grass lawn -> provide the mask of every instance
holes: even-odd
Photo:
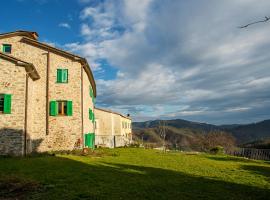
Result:
[[[131,148],[122,149],[102,150],[95,150],[105,152],[106,156],[94,157],[66,155],[62,155],[43,157],[19,158],[0,158],[0,199],[13,199],[16,197],[19,199],[91,199],[152,199],[156,200],[167,199],[234,199],[238,200],[245,199],[270,199],[270,164],[266,162],[249,160],[226,156],[214,156],[205,154],[195,155],[190,155],[183,153],[163,153],[159,151]]]

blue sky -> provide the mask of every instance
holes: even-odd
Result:
[[[97,101],[98,106],[103,107],[130,114],[137,121],[157,119],[173,119],[177,118],[217,124],[240,123],[254,122],[270,118],[270,58],[269,54],[270,46],[270,23],[258,24],[245,29],[239,29],[238,26],[261,19],[270,15],[270,0],[263,0],[259,3],[255,0],[228,0],[224,1],[208,0],[106,0],[100,1],[84,0],[11,0],[2,2],[0,32],[7,32],[19,29],[37,31],[40,36],[40,40],[86,57],[91,65],[96,80],[98,96]]]

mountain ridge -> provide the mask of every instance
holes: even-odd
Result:
[[[140,130],[158,127],[160,121],[165,121],[166,125],[167,126],[176,128],[181,129],[189,129],[192,131],[200,131],[200,133],[208,133],[212,131],[224,131],[230,133],[236,138],[237,142],[237,143],[241,144],[255,141],[269,139],[270,137],[270,119],[267,119],[259,122],[246,124],[235,124],[215,125],[206,123],[196,122],[180,119],[173,119],[171,120],[154,120],[143,122],[134,122],[132,123],[134,131],[135,130]]]

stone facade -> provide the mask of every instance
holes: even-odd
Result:
[[[12,94],[11,114],[6,114],[0,113],[0,154],[11,154],[20,155],[23,149],[23,134],[25,123],[25,87],[26,73],[24,68],[17,66],[13,63],[7,60],[1,59],[0,88],[0,94]]]
[[[21,155],[25,153],[63,150],[71,150],[75,148],[82,148],[84,145],[84,134],[89,133],[94,133],[94,128],[93,121],[89,120],[88,113],[89,108],[94,110],[94,103],[93,99],[96,95],[96,87],[90,70],[86,61],[78,56],[60,50],[45,44],[40,43],[32,38],[30,32],[15,32],[12,34],[4,34],[0,35],[0,45],[4,44],[8,44],[12,45],[11,56],[32,64],[36,69],[40,77],[38,80],[29,79],[26,87],[26,73],[24,67],[19,67],[8,61],[0,59],[0,94],[12,94],[12,110],[11,114],[0,114],[0,150],[0,154],[12,154]],[[72,101],[72,116],[51,116],[48,114],[50,109],[49,105],[51,101],[60,101],[58,100]],[[57,83],[57,69],[68,69],[68,83]],[[4,87],[3,82],[11,83],[8,87]],[[93,96],[91,98],[89,90],[92,88],[93,92]],[[27,95],[25,93],[27,87]],[[14,132],[18,133],[17,136]]]
[[[127,117],[115,112],[108,110],[97,108],[95,108],[96,121],[95,140],[95,144],[98,146],[111,148],[125,146],[131,143],[132,142],[131,117]]]

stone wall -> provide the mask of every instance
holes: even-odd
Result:
[[[33,82],[29,81],[28,110],[27,141],[27,152],[38,151],[40,152],[54,150],[70,150],[78,146],[78,142],[81,148],[82,146],[82,132],[94,132],[93,123],[88,121],[88,108],[94,108],[93,104],[89,97],[89,88],[90,82],[80,62],[56,53],[50,52],[49,100],[71,100],[73,104],[73,116],[49,116],[49,130],[47,135],[46,132],[46,97],[47,63],[48,50],[45,50],[39,47],[24,43],[20,41],[22,37],[18,36],[13,37],[0,39],[0,46],[4,43],[11,44],[12,46],[12,56],[33,64],[36,68],[41,78],[38,80]],[[56,83],[57,68],[63,68],[68,69],[69,78],[68,83]],[[83,84],[86,84],[83,88],[83,95],[81,92],[82,83],[81,70],[83,70]],[[83,114],[84,118],[84,124],[82,117],[82,97],[84,100],[84,110]],[[23,116],[19,123],[24,123],[24,116]],[[16,126],[11,125],[11,128],[15,128]]]
[[[0,154],[2,155],[6,154],[21,155],[23,154],[24,142],[25,108],[25,90],[26,76],[26,72],[24,67],[18,66],[10,62],[0,58],[0,65],[1,69],[0,78],[0,94],[12,94],[11,107],[11,114],[6,114],[0,113]]]

